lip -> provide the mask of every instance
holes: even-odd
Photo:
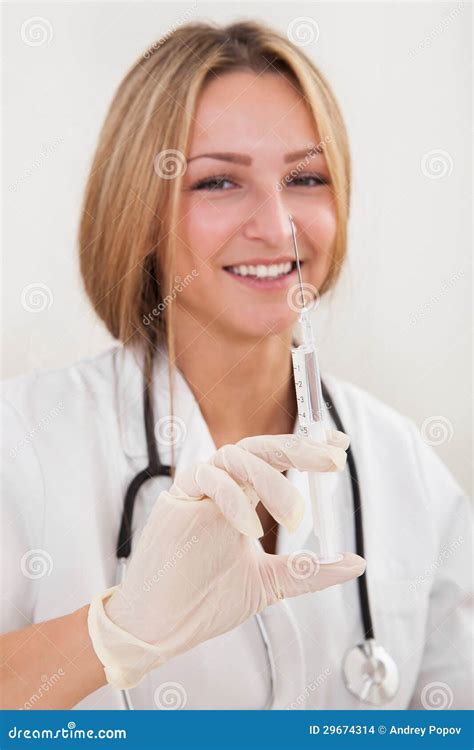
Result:
[[[228,263],[223,267],[226,268],[231,266],[250,265],[265,265],[265,266],[284,263],[289,262],[293,263],[297,260],[294,255],[288,255],[284,256],[278,256],[274,258],[264,258],[240,259],[234,263]],[[301,265],[305,260],[300,258]]]

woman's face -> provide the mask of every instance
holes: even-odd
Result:
[[[237,336],[255,338],[290,330],[299,314],[293,302],[298,281],[288,213],[292,215],[296,228],[303,282],[319,290],[328,272],[336,228],[335,208],[325,156],[314,148],[319,142],[318,134],[300,95],[286,78],[274,73],[257,74],[240,70],[213,79],[201,94],[195,116],[183,185],[178,230],[177,275],[183,279],[195,269],[194,279],[177,293],[177,304],[186,319],[187,313],[204,328]],[[290,170],[298,170],[292,178]]]

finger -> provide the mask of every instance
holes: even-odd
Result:
[[[279,599],[314,592],[355,579],[364,573],[366,566],[365,559],[353,553],[345,553],[341,561],[329,564],[320,564],[316,554],[309,550],[299,550],[289,555],[262,555],[260,564],[269,604],[275,603]]]
[[[231,476],[224,470],[208,463],[199,463],[180,473],[173,484],[168,493],[172,497],[186,501],[193,500],[203,500],[207,497],[214,502],[228,522],[244,535],[256,538],[263,536],[263,529],[257,513],[251,505],[247,496],[243,490]]]
[[[347,458],[345,450],[333,444],[315,441],[306,436],[292,435],[272,435],[248,437],[239,441],[237,445],[262,459],[281,472],[291,468],[295,468],[301,471],[337,471],[344,468]]]
[[[251,487],[254,491],[247,494],[249,501],[254,508],[259,499],[277,522],[283,524],[291,534],[297,529],[304,515],[305,507],[305,501],[303,497],[292,483],[268,463],[237,445],[229,444],[221,447],[210,459],[210,463],[226,471],[237,482]]]
[[[350,437],[343,432],[336,429],[328,428],[326,430],[326,438],[329,443],[334,446],[347,450],[350,444]]]

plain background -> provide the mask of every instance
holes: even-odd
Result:
[[[471,426],[470,186],[471,148],[471,6],[467,3],[400,2],[254,3],[191,3],[127,2],[10,3],[3,6],[3,207],[4,223],[2,376],[6,378],[37,368],[56,368],[96,354],[114,343],[88,305],[79,278],[76,240],[82,194],[101,125],[115,89],[130,66],[146,48],[186,19],[225,22],[245,18],[259,18],[286,32],[291,23],[312,29],[314,39],[303,48],[329,78],[342,108],[350,136],[354,174],[348,262],[338,286],[314,311],[322,368],[369,391],[415,421],[426,438],[465,488],[470,486],[472,463]],[[47,37],[43,44],[28,44],[28,24],[39,17]]]

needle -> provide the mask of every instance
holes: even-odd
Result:
[[[305,302],[301,270],[298,251],[297,247],[295,227],[294,222],[292,217],[289,213],[288,215],[290,222],[293,243],[296,260],[298,276],[299,281],[301,298],[303,310],[305,310]]]

